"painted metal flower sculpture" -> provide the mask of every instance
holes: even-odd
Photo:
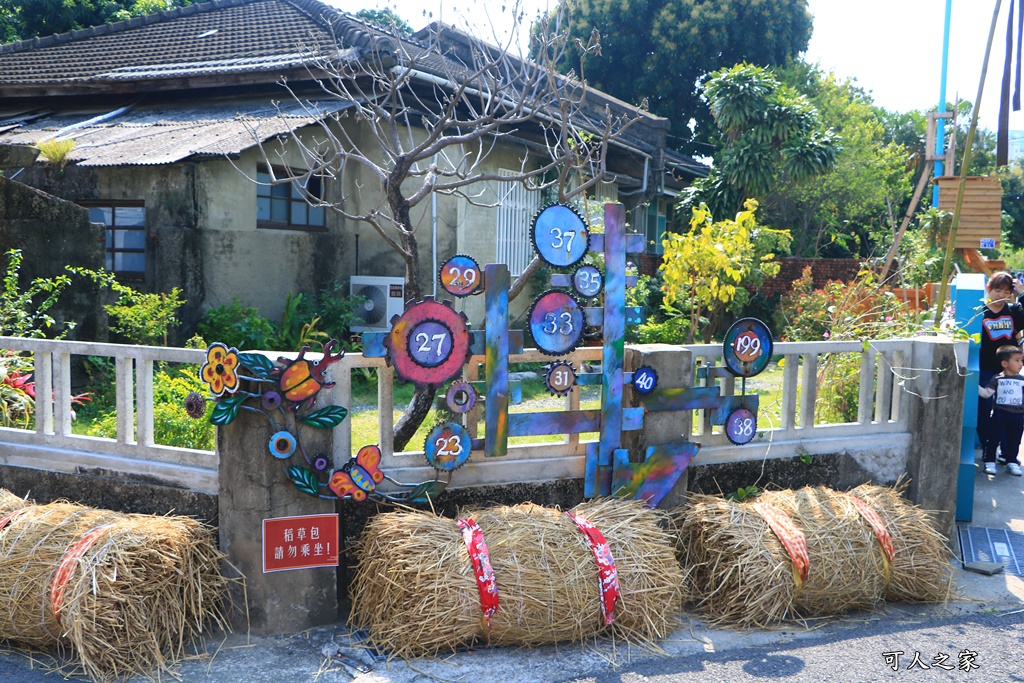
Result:
[[[236,370],[239,363],[238,351],[234,348],[228,348],[224,343],[213,343],[207,350],[207,360],[200,370],[200,378],[208,385],[213,396],[218,397],[225,393],[233,393],[238,389],[239,379]]]

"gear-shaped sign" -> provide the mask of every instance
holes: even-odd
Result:
[[[469,330],[465,315],[456,311],[446,302],[438,302],[427,296],[423,301],[410,305],[403,314],[392,319],[392,328],[383,342],[387,350],[386,359],[401,379],[412,382],[418,387],[439,385],[457,376],[471,355]]]
[[[571,353],[575,348],[583,333],[584,321],[583,309],[579,302],[568,293],[555,290],[551,290],[542,294],[534,301],[529,314],[529,326],[531,335],[538,349],[546,355],[560,355]]]
[[[468,432],[462,425],[452,422],[444,422],[434,427],[427,435],[424,446],[425,455],[429,464],[440,472],[450,472],[458,468],[468,460],[471,450],[471,438]]]
[[[550,366],[545,377],[545,383],[547,387],[553,394],[563,396],[568,394],[577,381],[577,374],[572,364],[567,361],[557,361]]]

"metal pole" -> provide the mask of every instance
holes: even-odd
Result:
[[[947,100],[946,91],[948,67],[952,0],[946,0],[940,88],[938,111],[943,112],[947,110]],[[937,156],[942,155],[945,147],[944,136],[944,123],[939,118],[936,128],[936,149],[931,151]],[[937,159],[934,165],[934,177],[938,178],[946,172],[943,161]],[[933,186],[932,208],[937,208],[939,204],[939,186],[936,181]],[[947,169],[950,174],[954,174],[954,169]]]

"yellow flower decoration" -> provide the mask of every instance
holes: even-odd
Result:
[[[200,370],[200,377],[210,388],[211,393],[215,396],[219,396],[225,392],[232,393],[238,388],[239,380],[235,370],[239,363],[236,348],[229,348],[224,344],[219,342],[210,345],[207,351],[207,361]]]

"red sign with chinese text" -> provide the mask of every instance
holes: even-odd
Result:
[[[339,543],[339,522],[338,514],[299,516],[263,519],[263,573],[279,571],[320,567],[336,567],[339,563],[338,547]]]

